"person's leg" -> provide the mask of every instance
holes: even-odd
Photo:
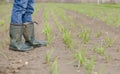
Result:
[[[22,17],[26,10],[27,5],[28,1],[29,0],[14,0],[14,3],[11,17],[10,30],[9,32],[10,36],[10,43],[9,48],[13,50],[20,51],[25,51],[30,50],[34,47],[29,46],[22,42],[22,37],[24,29],[23,22],[22,21]]]
[[[28,2],[28,0],[14,0],[13,8],[12,11],[11,20],[11,24],[15,24],[22,25],[23,23],[22,16],[25,14]]]
[[[28,0],[26,11],[22,18],[23,23],[30,22],[32,22],[32,15],[34,11],[34,0]]]
[[[32,14],[34,11],[34,6],[33,8],[34,0],[30,0],[28,1],[28,5],[26,11],[26,12],[23,17],[24,25],[25,23],[24,33],[24,37],[26,41],[26,44],[30,45],[34,47],[38,47],[41,46],[46,45],[46,42],[36,40],[35,38],[34,31],[34,24],[32,20]]]

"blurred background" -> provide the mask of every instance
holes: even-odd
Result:
[[[60,3],[64,2],[71,3],[76,3],[80,2],[85,3],[83,2],[92,3],[113,3],[117,4],[120,3],[120,0],[35,0],[35,2],[62,2]],[[0,2],[13,2],[13,0],[0,0]]]

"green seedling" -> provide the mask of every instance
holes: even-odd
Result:
[[[51,10],[51,14],[57,27],[60,31],[61,32],[62,32],[62,28],[63,26],[59,23],[58,19],[55,15],[54,16],[55,12]]]
[[[56,58],[50,67],[50,74],[59,74],[59,68],[58,63],[58,59]]]
[[[108,63],[110,59],[110,55],[105,55],[105,58]]]
[[[74,28],[73,22],[71,21],[73,21],[73,17],[69,15],[66,15],[65,11],[62,9],[57,9],[59,10],[55,13],[58,13],[58,16],[64,21],[71,27]]]
[[[85,63],[86,57],[85,57],[86,55],[86,51],[84,50],[80,50],[75,53],[74,54],[74,58],[78,63],[78,68],[82,65],[86,64]]]
[[[70,48],[71,48],[72,51],[74,49],[74,45],[72,37],[70,32],[68,32],[66,28],[63,28],[63,40],[67,47]]]
[[[80,38],[85,42],[83,43],[88,43],[90,39],[91,31],[87,29],[83,30],[82,31],[79,35],[78,34],[79,38]]]
[[[82,3],[78,5],[74,4],[70,5],[68,4],[64,4],[60,6],[63,7],[63,8],[71,10],[77,12],[81,14],[87,15],[87,16],[95,18],[95,17],[98,18],[98,19],[103,21],[110,25],[117,26],[119,26],[120,24],[119,25],[120,21],[120,15],[119,14],[120,10],[117,9],[120,7],[119,3],[118,5],[104,4],[102,4],[99,6],[95,4],[91,4],[87,3],[86,4]]]
[[[44,13],[45,14],[43,14],[46,21],[50,20],[49,19],[48,14],[48,10],[50,9],[45,8]]]
[[[35,9],[34,14],[33,12],[33,16],[34,16],[38,13],[41,8],[41,4],[37,4],[37,2],[34,7]]]
[[[0,26],[4,25],[5,23],[5,21],[4,20],[0,20]]]
[[[96,52],[97,46],[95,45],[93,45],[91,50],[94,52]]]
[[[82,24],[77,24],[77,26],[81,29],[85,28],[84,27]]]
[[[63,26],[59,23],[57,17],[56,18],[54,14],[52,13],[55,13],[51,11],[51,14],[54,18],[54,22],[55,20],[56,25],[60,31],[61,32],[63,33],[63,37],[62,37],[64,42],[68,48],[70,48],[72,51],[74,48],[74,44],[71,33]]]
[[[49,64],[51,60],[52,52],[53,54],[53,49],[49,51],[47,51],[46,56],[46,63],[48,63]]]
[[[97,39],[98,38],[103,34],[101,32],[97,32],[96,35]]]
[[[115,50],[118,52],[120,52],[120,46]]]
[[[98,72],[98,74],[103,74],[105,67],[103,65]]]
[[[7,36],[4,40],[4,44],[8,44],[9,42],[9,38]]]
[[[58,29],[60,30],[61,33],[62,31],[62,27],[64,26],[60,25],[60,24],[57,19],[56,17],[54,20]]]
[[[51,28],[48,22],[46,20],[45,24],[43,32],[44,32],[47,38],[48,42],[49,45],[52,40],[51,33]]]
[[[86,61],[85,68],[87,70],[87,74],[92,74],[95,67],[95,62],[93,58],[91,59]]]
[[[7,14],[3,17],[2,18],[0,21],[0,27],[1,25],[0,32],[2,32],[7,31],[9,28],[9,26],[5,24],[9,24],[7,23],[10,22],[9,17],[10,19],[10,14]]]
[[[107,36],[105,38],[105,42],[107,46],[107,47],[111,47],[113,45],[114,41],[114,40]]]
[[[103,55],[105,52],[105,48],[101,45],[99,46],[98,46],[96,50],[98,54]]]
[[[95,45],[92,47],[92,51],[99,53],[97,54],[104,55],[105,53],[105,49],[102,44],[102,43],[99,45]]]
[[[72,51],[74,49],[74,45],[71,33],[63,26],[59,24],[61,23],[58,22],[57,16],[56,18],[54,14],[53,13],[55,12],[51,11],[51,14],[54,18],[54,22],[55,20],[56,25],[60,31],[61,32],[63,33],[63,37],[62,37],[64,42],[68,48],[70,48]]]
[[[61,28],[57,19],[55,18],[54,20],[58,29],[60,30]]]
[[[2,50],[1,52],[2,46],[0,44],[0,55],[1,55],[6,59],[8,59],[8,57]]]

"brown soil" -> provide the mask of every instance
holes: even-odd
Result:
[[[1,51],[6,55],[6,58],[1,55],[0,56],[0,74],[50,74],[49,71],[49,64],[48,66],[45,62],[45,56],[47,51],[51,49],[54,49],[54,53],[52,55],[52,59],[51,63],[57,56],[60,70],[60,74],[85,74],[85,69],[82,67],[79,68],[79,69],[76,67],[77,63],[75,62],[73,62],[72,53],[69,49],[70,48],[66,48],[65,44],[63,42],[62,38],[62,34],[58,29],[51,15],[49,13],[49,23],[52,29],[52,41],[48,46],[44,47],[37,48],[31,51],[25,52],[16,52],[8,49],[9,43],[6,43],[3,47]],[[80,39],[77,36],[78,34],[81,30],[79,26],[77,25],[81,24],[86,27],[92,30],[92,36],[90,42],[87,44],[82,44],[87,50],[87,58],[89,58],[93,56],[95,56],[95,72],[96,72],[102,69],[100,68],[104,68],[103,70],[103,74],[119,74],[120,72],[120,52],[119,39],[120,35],[119,32],[119,28],[117,28],[110,26],[106,25],[104,22],[100,21],[96,18],[90,18],[85,15],[79,14],[79,13],[68,10],[65,10],[66,14],[73,17],[73,21],[72,21],[75,26],[74,29],[67,25],[69,23],[67,23],[61,19],[56,15],[59,20],[60,24],[67,27],[71,32],[73,34],[73,38],[75,43],[75,49],[79,49],[81,45]],[[107,34],[113,39],[115,40],[114,45],[113,43],[112,47],[106,47],[106,51],[105,53],[110,55],[110,59],[108,62],[106,61],[104,56],[103,55],[99,55],[95,52],[92,51],[93,47],[95,44],[99,44],[105,37]],[[43,30],[44,24],[44,18],[43,14],[44,10],[44,6],[43,8],[41,8],[38,14],[34,17],[32,18],[35,20],[39,23],[39,25],[35,25],[35,32],[36,38],[42,40],[46,40],[46,38],[42,30]],[[101,32],[102,34],[100,38],[96,38],[95,36],[97,32]],[[2,39],[7,35],[9,35],[8,32],[5,32],[6,35],[0,35],[1,40]]]

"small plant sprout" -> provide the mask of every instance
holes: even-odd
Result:
[[[82,65],[84,65],[86,59],[85,55],[86,57],[86,51],[84,50],[80,50],[78,51],[74,54],[74,58],[78,63],[78,68]]]
[[[105,67],[103,65],[98,72],[97,74],[103,74]]]
[[[80,29],[83,29],[85,27],[81,24],[77,24]]]
[[[91,59],[86,61],[85,68],[87,70],[87,74],[92,74],[95,67],[95,62],[93,58]]]
[[[120,52],[120,46],[115,50],[118,52]]]
[[[105,42],[107,46],[107,47],[111,47],[113,45],[114,41],[113,39],[112,39],[108,36],[105,37]]]
[[[47,38],[48,42],[49,45],[52,40],[51,33],[51,28],[48,22],[46,20],[45,24],[43,32],[44,32]]]
[[[84,42],[84,43],[88,43],[90,39],[91,31],[87,29],[83,29],[85,30],[81,30],[83,31],[78,35],[80,39],[81,38]]]
[[[56,13],[58,13],[58,16],[71,27],[74,28],[73,22],[71,21],[73,21],[73,17],[69,15],[66,15],[64,10],[60,8]]]
[[[52,11],[51,10],[51,15],[52,15],[55,23],[57,27],[60,31],[61,33],[63,29],[64,28],[59,22],[58,18],[54,15],[56,13]]]
[[[4,20],[0,20],[0,26],[4,25],[5,23],[5,21]]]
[[[69,31],[68,32],[66,28],[63,28],[62,32],[63,30],[63,40],[67,47],[71,49],[72,51],[74,48],[74,44],[71,33]]]
[[[48,10],[49,9],[45,8],[44,13],[45,14],[43,14],[46,21],[48,21],[49,17],[48,16]]]
[[[98,38],[103,34],[101,32],[97,32],[96,35],[97,39]]]
[[[4,41],[5,44],[8,44],[9,42],[9,38],[7,36]]]
[[[103,55],[105,53],[105,49],[102,44],[96,48],[98,49],[96,50],[98,54]]]
[[[53,49],[49,51],[47,51],[46,56],[46,63],[48,63],[49,64],[51,60],[52,52],[53,54]]]
[[[60,25],[60,24],[56,18],[54,20],[58,29],[59,29],[61,33],[62,30],[62,25]]]
[[[100,54],[104,54],[105,50],[102,46],[99,46],[97,49],[97,53]]]
[[[58,63],[58,59],[56,58],[50,67],[50,74],[59,74],[59,68]]]
[[[108,63],[110,59],[110,55],[107,55],[106,53],[105,58]]]
[[[2,50],[1,52],[2,47],[0,45],[0,55],[1,55],[6,59],[8,59],[8,57]]]
[[[95,45],[92,46],[92,51],[95,52],[96,52],[96,50],[97,46]]]

